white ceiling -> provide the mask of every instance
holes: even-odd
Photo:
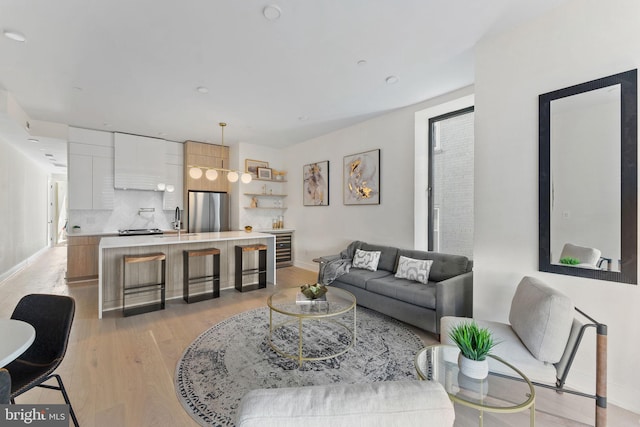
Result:
[[[0,29],[24,33],[27,42],[19,43],[0,36],[0,85],[12,94],[31,119],[81,127],[139,134],[177,141],[194,140],[220,143],[219,121],[226,121],[225,143],[245,142],[280,147],[307,140],[393,109],[413,104],[473,83],[473,47],[480,38],[508,29],[566,1],[556,0],[273,0],[282,12],[280,18],[270,22],[262,13],[269,0],[134,0],[3,0],[0,9]],[[399,78],[396,84],[384,83],[389,75]],[[196,90],[201,85],[210,91],[205,95]]]

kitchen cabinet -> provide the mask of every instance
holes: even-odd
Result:
[[[185,167],[187,171],[190,165],[205,167],[229,169],[229,147],[225,146],[208,144],[192,141],[185,142],[185,153],[184,157]],[[188,194],[188,190],[199,191],[208,191],[229,192],[230,188],[229,183],[224,173],[219,173],[218,178],[214,181],[210,181],[203,176],[198,179],[192,179],[187,172],[185,175],[185,194]]]
[[[98,279],[98,263],[99,245],[101,236],[68,236],[67,245],[67,270],[66,279],[68,283],[89,281]]]
[[[114,205],[113,137],[112,133],[75,128],[70,128],[69,132],[68,155],[68,166],[69,210],[80,210],[84,209],[107,210],[113,209]]]
[[[170,141],[165,141],[165,179],[164,184],[174,186],[174,192],[165,191],[163,197],[163,210],[173,210],[177,207],[183,211],[184,199],[183,185],[184,177],[184,144]]]
[[[114,184],[117,189],[157,190],[157,184],[164,182],[165,172],[165,140],[122,133],[114,133],[115,152],[114,163],[115,177]]]

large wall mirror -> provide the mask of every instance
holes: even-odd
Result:
[[[549,272],[633,284],[637,284],[637,69],[603,78],[540,95],[539,100],[539,270]]]

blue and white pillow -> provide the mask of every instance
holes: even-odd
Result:
[[[400,256],[397,271],[395,275],[396,278],[401,278],[416,281],[427,285],[431,267],[434,261],[430,260],[421,260]]]
[[[381,251],[364,251],[356,248],[356,252],[353,258],[352,267],[357,268],[364,269],[372,271],[376,271],[379,261],[381,255]]]

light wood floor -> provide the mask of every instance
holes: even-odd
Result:
[[[220,298],[188,305],[179,300],[169,301],[165,310],[124,318],[117,312],[110,312],[101,320],[97,319],[97,284],[67,286],[64,280],[66,264],[66,247],[57,247],[47,251],[29,266],[0,284],[0,317],[8,318],[19,299],[29,293],[50,293],[70,295],[75,298],[77,307],[69,346],[64,360],[58,370],[67,388],[74,408],[83,427],[146,426],[197,426],[180,404],[176,396],[173,382],[175,366],[183,351],[197,336],[213,325],[237,313],[266,305],[266,298],[273,290],[272,286],[262,290],[240,293],[232,289],[222,291]],[[537,390],[537,426],[580,426],[585,424],[567,420],[563,415],[592,425],[593,403],[587,399],[561,396],[545,390]],[[293,267],[277,270],[278,286],[294,286],[315,281],[316,273]],[[60,393],[38,388],[28,392],[18,398],[16,403],[63,403]],[[640,426],[640,416],[609,405],[609,426]],[[485,416],[485,426],[528,425],[528,414]],[[477,426],[477,413],[456,408],[456,426]],[[436,343],[435,336],[412,327],[426,344]]]

